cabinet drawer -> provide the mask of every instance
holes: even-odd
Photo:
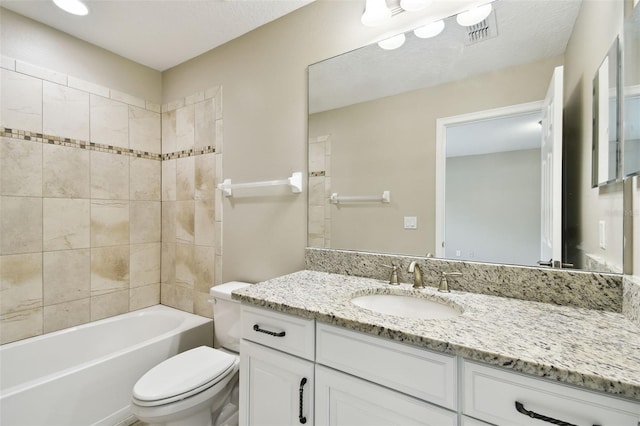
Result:
[[[255,342],[313,361],[315,349],[314,320],[301,318],[251,306],[241,305],[241,338]]]
[[[455,410],[457,406],[456,391],[456,357],[436,353],[384,339],[324,324],[317,324],[317,363],[325,365],[416,397],[423,400]]]
[[[638,426],[640,419],[640,404],[594,392],[580,389],[495,368],[464,360],[463,365],[463,414],[500,425],[525,425],[540,426],[547,423],[516,411],[516,401],[522,404],[525,410],[574,425],[627,426]]]

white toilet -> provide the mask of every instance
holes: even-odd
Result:
[[[218,349],[203,346],[184,352],[164,361],[151,369],[137,381],[133,388],[132,413],[140,420],[151,425],[230,426],[238,424],[238,398],[239,342],[240,314],[239,303],[231,300],[231,291],[251,285],[247,283],[231,282],[210,288],[214,306],[214,319],[215,335],[222,348]]]

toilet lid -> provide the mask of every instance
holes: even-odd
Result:
[[[140,401],[154,401],[163,400],[187,393],[208,383],[214,384],[227,374],[236,361],[236,357],[227,353],[206,346],[202,346],[171,357],[154,367],[141,377],[135,385],[133,391],[134,398]]]

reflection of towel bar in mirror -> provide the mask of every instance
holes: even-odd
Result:
[[[241,183],[232,184],[231,179],[225,179],[222,183],[217,185],[217,188],[224,192],[225,196],[229,197],[233,195],[232,190],[237,189],[276,186],[289,185],[292,193],[300,193],[302,189],[302,172],[294,172],[291,176],[285,179],[277,180],[264,181]]]
[[[375,202],[390,203],[390,191],[383,191],[381,196],[376,195],[366,196],[339,196],[338,193],[332,193],[330,197],[330,202],[333,204],[345,203],[354,202]]]

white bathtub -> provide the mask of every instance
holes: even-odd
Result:
[[[136,381],[154,365],[180,352],[202,345],[212,346],[213,340],[213,320],[158,305],[149,308],[0,346],[0,425],[5,426],[77,426],[127,424],[133,420],[130,410],[131,391]]]

